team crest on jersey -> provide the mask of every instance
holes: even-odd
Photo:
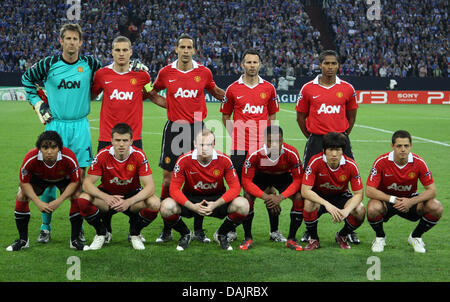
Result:
[[[136,85],[137,83],[137,79],[136,78],[132,78],[131,80],[130,78],[130,82],[132,85]]]
[[[345,175],[341,175],[339,178],[339,180],[343,182],[347,180],[347,176]]]
[[[81,66],[80,65],[77,69],[78,72],[81,73],[84,71],[83,67]]]
[[[410,172],[408,175],[409,178],[414,179],[416,175],[415,172]]]
[[[67,173],[63,170],[59,170],[58,173],[58,175],[62,176],[66,174]]]
[[[342,98],[343,97],[343,93],[339,91],[339,92],[336,93],[336,95],[338,98]]]
[[[165,157],[164,161],[165,161],[166,164],[169,164],[171,161],[170,157]]]
[[[129,171],[133,171],[135,168],[136,167],[132,164],[128,164],[127,166],[127,170]]]
[[[220,170],[216,169],[214,170],[213,171],[213,175],[216,176],[216,177],[220,175]]]
[[[199,76],[195,76],[194,79],[194,81],[198,83],[199,82],[201,81],[201,77]]]
[[[262,92],[260,95],[261,98],[264,99],[267,97],[266,93]]]

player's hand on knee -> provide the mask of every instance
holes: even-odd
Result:
[[[40,201],[37,205],[38,208],[40,212],[50,213],[54,212],[53,211],[52,207],[48,204],[44,202]]]
[[[408,198],[405,198],[397,197],[395,202],[394,207],[395,208],[400,211],[404,213],[408,212],[410,207],[411,207],[410,203]]]

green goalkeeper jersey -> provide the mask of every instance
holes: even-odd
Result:
[[[25,88],[30,104],[34,106],[40,99],[37,93],[37,89],[35,85],[43,82],[46,91],[50,109],[54,119],[59,120],[77,120],[86,117],[90,111],[90,88],[94,73],[101,67],[101,63],[92,56],[80,55],[78,59],[75,63],[68,63],[63,59],[62,55],[55,55],[46,57],[35,64],[22,75],[22,83]]]

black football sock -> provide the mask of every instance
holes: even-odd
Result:
[[[244,233],[244,237],[247,238],[252,238],[252,222],[254,217],[254,213],[252,210],[251,214],[250,212],[244,221],[243,220],[242,226],[243,224]]]
[[[439,218],[432,215],[426,214],[422,216],[418,224],[414,230],[411,235],[414,238],[420,238],[423,234],[424,233],[428,231],[438,223],[439,219]]]
[[[181,234],[181,236],[183,236],[190,233],[190,231],[186,224],[184,222],[181,218],[174,224],[170,227],[172,228]]]
[[[112,216],[116,213],[118,213],[114,210],[110,210],[106,212],[101,212],[101,218],[106,228],[107,232],[112,233],[112,228],[111,224],[112,220]]]
[[[266,207],[269,216],[270,228],[270,232],[274,232],[278,230],[279,222],[279,216],[278,214],[274,214],[267,208]]]
[[[15,220],[17,229],[19,233],[19,238],[24,240],[27,241],[28,239],[28,226],[30,219],[30,212],[25,213],[21,213],[15,212]]]
[[[194,215],[194,231],[198,231],[203,229],[203,222],[204,218],[205,217],[201,216]]]
[[[295,239],[297,231],[301,225],[301,224],[303,220],[303,212],[291,211],[290,216],[290,225],[288,239]]]
[[[371,219],[368,215],[368,220],[370,225],[375,232],[376,233],[376,237],[385,237],[385,233],[383,228],[383,224],[384,220],[381,214],[376,217]]]
[[[77,239],[81,231],[82,226],[83,218],[80,213],[81,212],[77,212],[70,214],[69,218],[71,225],[71,240],[73,240]]]
[[[90,216],[85,217],[85,220],[91,225],[95,228],[97,236],[98,235],[106,235],[107,228],[106,228],[101,216],[103,215],[101,213],[98,209],[97,212],[94,214]]]

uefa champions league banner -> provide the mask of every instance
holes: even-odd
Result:
[[[357,103],[362,104],[450,104],[450,91],[412,91],[390,90],[357,90]],[[5,101],[26,101],[26,95],[24,87],[0,87],[0,100]],[[298,91],[278,91],[279,103],[297,103]],[[219,103],[219,101],[205,91],[205,98],[207,103]],[[162,90],[158,94],[166,97],[166,90]],[[102,93],[96,99],[96,101],[102,101]]]

